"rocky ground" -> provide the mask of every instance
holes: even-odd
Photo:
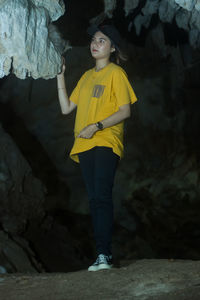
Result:
[[[83,299],[92,300],[122,300],[136,299],[143,300],[181,300],[200,299],[200,261],[180,260],[140,260],[133,262],[123,262],[121,267],[115,268],[109,271],[89,272],[85,270],[81,270],[76,272],[66,273],[55,273],[25,274],[5,274],[0,276],[0,299],[19,300],[85,300]]]

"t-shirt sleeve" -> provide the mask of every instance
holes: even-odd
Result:
[[[71,94],[69,98],[70,100],[71,101],[76,104],[78,104],[79,97],[80,91],[80,87],[84,79],[85,75],[85,73],[84,73],[78,82]]]
[[[126,73],[123,69],[119,69],[113,76],[113,91],[117,100],[118,107],[119,106],[120,106],[130,103],[132,104],[137,101],[137,98],[133,89],[129,81]]]

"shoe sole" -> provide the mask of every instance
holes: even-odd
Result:
[[[95,271],[102,270],[111,269],[112,267],[112,265],[105,264],[101,264],[97,266],[90,266],[88,269],[88,271]]]

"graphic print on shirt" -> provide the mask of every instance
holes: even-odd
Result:
[[[93,89],[92,96],[92,97],[99,98],[102,96],[105,88],[105,85],[95,85]]]

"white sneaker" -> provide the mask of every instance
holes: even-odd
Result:
[[[112,255],[107,256],[103,254],[99,254],[96,260],[88,269],[88,271],[96,271],[104,269],[111,269],[112,267]]]

